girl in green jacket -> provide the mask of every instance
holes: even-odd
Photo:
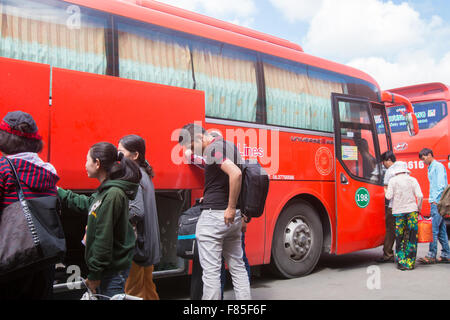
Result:
[[[87,176],[99,180],[100,185],[95,193],[91,196],[80,195],[68,190],[58,189],[58,193],[64,207],[80,213],[88,214],[86,233],[83,242],[86,246],[85,257],[89,272],[86,284],[93,293],[99,294],[110,297],[123,293],[134,252],[135,238],[134,232],[129,220],[129,200],[133,200],[136,196],[141,176],[138,166],[118,152],[115,146],[109,143],[101,142],[91,147],[87,155],[86,164]]]

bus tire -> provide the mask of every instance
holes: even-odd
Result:
[[[313,271],[322,253],[323,237],[323,233],[321,221],[316,211],[311,205],[304,201],[299,200],[292,203],[284,209],[279,218],[275,227],[272,245],[271,268],[275,274],[284,278],[294,278],[307,275]]]

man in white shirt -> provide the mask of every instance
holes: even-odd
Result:
[[[414,270],[417,252],[418,232],[418,216],[422,207],[423,195],[419,184],[417,180],[409,175],[410,173],[405,162],[398,161],[394,170],[395,176],[390,179],[386,193],[386,199],[393,200],[392,213],[396,221],[396,258],[399,270]]]

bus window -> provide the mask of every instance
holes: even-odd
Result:
[[[373,105],[373,110],[378,136],[379,143],[380,147],[380,154],[382,154],[389,150],[391,150],[389,140],[389,135],[385,132],[389,132],[386,128],[387,125],[385,109],[384,106],[377,106]]]
[[[420,130],[424,130],[432,128],[445,119],[448,115],[447,103],[442,101],[434,102],[419,103],[413,104],[414,109],[414,113],[416,114]],[[396,107],[388,108],[389,120],[392,132],[394,133],[407,131],[406,122],[402,112],[406,108],[404,106],[400,106]]]
[[[330,77],[325,77],[321,78],[310,75],[306,66],[299,64],[289,64],[270,59],[264,59],[264,70],[266,91],[267,111],[267,123],[271,125],[329,132],[333,132],[333,122],[331,104],[331,93],[343,93],[343,84],[339,81],[335,81]]]
[[[194,89],[194,82],[192,74],[190,50],[187,39],[171,34],[166,33],[164,29],[146,24],[136,23],[131,24],[119,22],[117,25],[118,33],[119,61],[119,67],[120,77],[136,80],[187,88]]]
[[[379,182],[379,165],[378,165],[371,119],[370,120],[369,104],[360,102],[349,102],[339,101],[339,106],[341,134],[341,157],[342,162],[350,173],[355,177],[374,182]]]
[[[100,74],[106,74],[107,64],[105,38],[106,19],[100,15],[94,14],[91,10],[59,1],[49,0],[40,1],[24,0],[2,0],[0,4],[0,56],[15,59],[47,64],[61,68]]]
[[[206,117],[234,120],[248,122],[256,122],[258,92],[256,70],[256,55],[247,52],[243,50],[239,50],[227,45],[199,41],[194,43],[192,48],[193,66],[195,75],[196,89],[205,92],[206,113]]]

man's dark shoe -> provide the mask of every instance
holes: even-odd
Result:
[[[395,262],[394,257],[386,258],[387,257],[383,257],[376,260],[377,263],[393,263]]]

